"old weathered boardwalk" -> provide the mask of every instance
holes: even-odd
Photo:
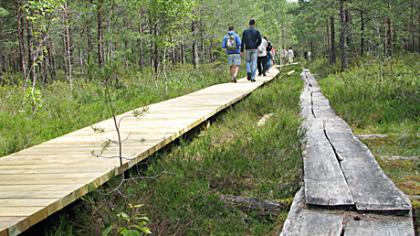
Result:
[[[103,149],[102,145],[109,140],[117,140],[117,135],[113,121],[109,119],[38,145],[4,157],[0,158],[0,236],[11,235],[16,235],[61,209],[107,181],[114,176],[135,165],[180,136],[219,112],[237,102],[265,83],[273,79],[278,73],[278,69],[272,68],[266,77],[258,77],[256,83],[251,83],[243,79],[236,83],[227,83],[215,85],[183,96],[155,104],[149,105],[147,111],[140,117],[133,116],[133,111],[118,115],[118,119],[125,117],[122,121],[120,128],[124,141],[122,151],[125,158],[123,166],[119,168],[119,160],[115,158],[106,158],[118,155],[118,146],[114,144],[110,146],[102,153],[101,157],[95,157],[92,152],[98,153]],[[105,132],[94,132],[93,127],[97,130],[101,129]]]
[[[350,235],[354,236],[377,235],[414,235],[413,221],[411,215],[411,203],[405,194],[401,192],[383,172],[368,148],[355,137],[347,123],[336,115],[330,105],[328,100],[323,96],[315,79],[306,69],[301,75],[306,84],[301,96],[301,114],[304,119],[303,126],[306,130],[304,158],[304,187],[297,193],[282,231],[281,235]]]

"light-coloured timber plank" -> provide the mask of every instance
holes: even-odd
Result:
[[[0,194],[0,199],[46,199],[57,198],[61,198],[67,195],[69,191],[60,191],[56,190],[50,191],[46,191],[38,190],[28,191],[24,189],[19,190],[21,191],[1,191]],[[0,205],[0,206],[4,206],[5,205]]]
[[[303,187],[296,195],[292,204],[287,218],[285,222],[280,236],[312,236],[316,235],[335,236],[340,236],[342,231],[344,218],[343,214],[338,214],[331,212],[323,210],[319,210],[307,208],[305,204],[305,196]]]
[[[29,221],[24,217],[0,217],[0,236],[6,236],[17,235],[23,231],[17,227],[11,227],[9,228],[10,225],[15,225],[19,224],[21,225],[25,228],[29,227]]]
[[[81,166],[79,165],[75,168],[68,169],[70,168],[63,166],[52,168],[51,167],[43,168],[25,168],[17,169],[19,168],[8,169],[0,168],[0,178],[1,178],[6,175],[21,175],[44,174],[59,174],[63,173],[67,174],[88,173],[100,173],[112,170],[113,167],[108,166],[104,167],[96,166]]]
[[[0,217],[16,217],[29,216],[42,210],[44,208],[42,207],[16,207],[0,206]]]
[[[23,198],[19,198],[17,199],[0,199],[0,206],[15,207],[46,207],[52,204],[56,201],[56,198],[35,198],[27,199]]]
[[[19,215],[28,215],[25,218],[10,222],[0,230],[15,235],[25,230],[29,227],[81,197],[89,191],[101,185],[117,174],[135,165],[215,114],[240,100],[264,83],[270,81],[278,73],[278,69],[272,69],[266,77],[258,77],[256,83],[250,83],[244,79],[240,80],[237,84],[229,83],[216,85],[179,97],[147,106],[148,110],[139,117],[133,117],[133,110],[117,116],[117,119],[124,118],[121,124],[121,136],[130,138],[123,144],[123,155],[131,160],[123,160],[124,165],[120,168],[118,158],[109,159],[102,157],[97,158],[92,156],[91,151],[101,151],[101,146],[107,139],[116,140],[116,133],[112,119],[105,120],[92,125],[92,127],[104,129],[104,133],[95,133],[91,127],[86,127],[10,155],[0,159],[0,194],[5,198],[0,198],[0,205],[2,214],[10,213],[13,207],[20,208],[12,214]],[[113,144],[102,154],[108,156],[115,156],[118,150],[117,145]],[[39,203],[41,209],[36,208]]]

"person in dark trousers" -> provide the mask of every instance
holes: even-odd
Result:
[[[268,40],[268,45],[266,49],[267,49],[267,60],[266,67],[265,71],[268,71],[272,66],[274,62],[273,54],[273,50],[272,43],[266,38],[267,42]]]
[[[258,48],[258,60],[257,64],[258,68],[258,75],[261,76],[261,75],[266,76],[266,72],[267,66],[266,67],[267,61],[267,52],[268,42],[265,36],[264,38],[263,36],[262,41]]]
[[[228,63],[230,67],[231,78],[232,82],[236,83],[237,81],[237,76],[241,62],[240,51],[241,45],[241,41],[239,37],[234,31],[234,27],[230,26],[228,29],[228,33],[224,37],[222,43],[222,48],[226,49],[226,53],[228,54]]]
[[[262,41],[260,32],[254,28],[256,23],[254,19],[249,20],[249,28],[243,31],[242,38],[241,50],[241,54],[245,53],[246,61],[247,79],[251,81],[251,82],[255,82],[256,71],[257,67],[258,49],[258,48]]]

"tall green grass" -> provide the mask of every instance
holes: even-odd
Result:
[[[75,78],[72,92],[68,83],[64,81],[56,81],[41,88],[41,102],[35,113],[32,113],[30,105],[22,102],[24,95],[21,86],[0,86],[0,157],[78,129],[110,117],[111,113],[105,104],[103,82],[99,79],[100,75],[95,75],[98,76],[91,80],[79,78]],[[120,70],[116,73],[118,80],[115,91],[115,102],[118,114],[119,113],[148,104],[188,93],[213,84],[223,82],[228,82],[228,67],[223,65],[203,65],[199,70],[195,70],[189,65],[175,67],[168,70],[167,80],[168,90],[165,89],[165,80],[163,75],[155,77],[151,71]]]
[[[420,65],[419,55],[407,55],[402,58],[397,58],[391,59],[383,63],[370,59],[359,60],[357,64],[344,73],[339,73],[331,75],[321,81],[322,92],[328,97],[335,110],[355,127],[364,129],[369,128],[376,130],[378,132],[401,132],[420,131],[420,75],[418,69]],[[400,127],[404,127],[402,131]]]
[[[230,206],[218,199],[221,194],[256,198],[290,203],[302,178],[300,140],[299,96],[303,85],[298,73],[288,76],[283,72],[281,77],[257,91],[222,115],[218,116],[215,122],[207,129],[202,131],[192,139],[180,139],[180,145],[167,152],[159,154],[154,161],[150,161],[146,171],[141,175],[147,177],[128,183],[122,190],[122,195],[115,193],[110,196],[104,196],[97,193],[89,194],[82,203],[65,214],[63,219],[56,228],[49,231],[51,235],[62,235],[62,232],[71,232],[76,235],[94,235],[109,225],[117,222],[116,213],[126,211],[127,203],[141,203],[146,204],[143,209],[150,219],[150,227],[155,235],[257,235],[278,234],[287,215],[287,208],[279,216],[262,215],[254,211],[247,212]],[[266,113],[275,113],[265,126],[257,127],[258,120]],[[111,190],[119,181],[114,182],[99,191]],[[289,69],[300,70],[295,65]]]
[[[388,134],[388,138],[368,140],[364,141],[372,151],[381,167],[400,189],[409,195],[420,195],[420,179],[419,174],[420,162],[407,160],[387,160],[385,156],[420,156],[420,71],[420,54],[407,54],[383,61],[379,61],[372,58],[364,58],[357,60],[349,70],[343,73],[337,73],[331,74],[325,78],[321,77],[321,85],[323,93],[327,96],[334,109],[351,125],[355,132],[364,134],[373,133],[383,133]],[[419,234],[420,222],[420,201],[412,199],[415,220],[415,227]],[[314,72],[318,73],[318,68],[322,68],[320,75],[329,70],[322,67],[322,63],[313,65]]]

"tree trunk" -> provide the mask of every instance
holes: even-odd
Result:
[[[415,33],[414,16],[414,0],[411,0],[411,4],[410,8],[411,12],[411,28],[410,26],[411,32],[411,52],[415,52]]]
[[[184,64],[185,64],[186,60],[185,55],[185,46],[182,42],[181,44],[180,47],[180,53],[181,63]]]
[[[331,61],[330,57],[331,57],[330,49],[331,49],[330,32],[330,25],[329,18],[327,18],[326,27],[326,34],[324,39],[325,43],[325,57],[329,59],[330,64],[332,64]]]
[[[19,52],[19,62],[20,70],[21,70],[23,74],[23,78],[26,79],[27,77],[26,53],[25,47],[24,36],[24,32],[25,22],[24,15],[22,9],[22,4],[21,0],[16,0],[17,14],[17,23],[18,29],[17,27],[18,32]]]
[[[113,56],[113,51],[114,51],[113,47],[113,43],[112,39],[108,38],[107,42],[106,43],[106,61],[110,61]],[[107,35],[112,35],[111,28],[111,20],[113,9],[113,3],[110,10],[110,12],[106,15],[108,16],[106,19],[106,31]],[[104,41],[104,36],[103,39]]]
[[[361,9],[360,14],[360,20],[361,24],[360,33],[360,55],[363,56],[365,51],[365,41],[364,30],[365,24],[364,19],[365,21],[364,17],[364,13]]]
[[[86,30],[87,44],[87,62],[88,64],[92,63],[92,55],[91,57],[93,45],[92,36],[92,34],[91,25],[89,21],[87,24]]]
[[[386,24],[387,28],[386,33],[386,55],[391,56],[392,56],[393,46],[392,28],[392,24],[390,16],[392,12],[391,5],[390,1],[388,0],[387,6],[388,10],[388,16],[386,19]]]
[[[102,67],[104,63],[104,41],[103,36],[102,17],[102,1],[98,1],[97,16],[97,30],[98,46],[97,44],[98,50],[98,63],[99,67]]]
[[[330,49],[330,64],[336,64],[336,52],[335,35],[335,20],[333,16],[331,16],[330,19],[330,37],[331,35],[330,42],[331,40],[330,44],[331,48]]]
[[[141,70],[143,70],[145,66],[144,48],[144,41],[143,37],[144,33],[144,25],[142,19],[144,19],[144,15],[145,15],[143,8],[140,12],[140,17],[139,30],[140,38],[138,39],[139,49],[139,66]]]
[[[72,49],[71,43],[71,39],[69,26],[68,17],[68,8],[67,1],[64,1],[63,8],[63,13],[62,17],[63,23],[63,41],[64,49],[65,61],[66,71],[65,69],[66,74],[66,78],[68,81],[70,86],[70,90],[72,90],[73,85],[72,76],[72,64],[71,47]]]
[[[204,64],[205,62],[205,54],[204,37],[204,28],[203,15],[204,13],[201,9],[200,12],[200,28],[199,26],[200,34],[200,43],[201,59],[201,63]]]
[[[347,46],[347,33],[346,18],[345,14],[346,10],[345,5],[345,0],[340,0],[340,42],[341,62],[341,70],[343,71],[347,69],[348,65]]]
[[[56,65],[54,55],[54,49],[53,42],[51,38],[50,37],[47,43],[48,56],[49,60],[50,76],[52,80],[55,80],[56,78]]]
[[[351,38],[349,32],[348,34],[348,30],[350,27],[351,22],[351,18],[350,11],[347,9],[345,9],[345,19],[346,35],[346,43],[348,48],[351,47]]]
[[[34,61],[33,45],[34,47],[32,32],[32,25],[31,23],[27,21],[26,27],[27,31],[27,40],[28,56],[29,76],[32,81],[33,87],[35,86],[36,81],[36,77]],[[24,89],[26,88],[27,80],[25,79],[24,85]]]
[[[196,23],[194,20],[192,23],[192,27],[191,29],[193,37],[192,50],[192,62],[195,69],[198,68],[199,60],[198,51],[198,47],[197,43],[195,39],[196,39]]]

